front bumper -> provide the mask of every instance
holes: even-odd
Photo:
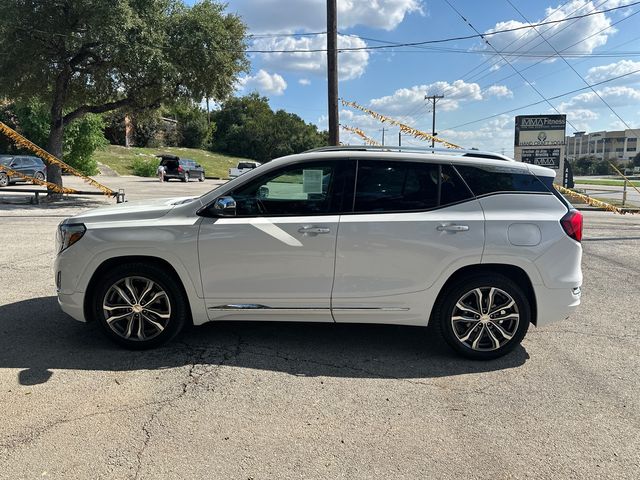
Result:
[[[84,293],[76,292],[69,294],[58,292],[58,303],[63,311],[76,320],[82,322],[87,322],[86,318],[84,314]]]

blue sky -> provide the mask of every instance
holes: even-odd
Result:
[[[340,96],[424,130],[431,131],[431,114],[424,95],[445,94],[437,109],[437,129],[441,137],[461,145],[511,153],[513,149],[513,122],[516,114],[556,113],[545,103],[463,126],[459,125],[542,100],[541,96],[486,44],[474,39],[432,45],[428,48],[404,47],[372,51],[345,52],[340,54]],[[444,0],[338,0],[340,46],[358,47],[456,37],[475,33]],[[566,54],[568,62],[592,84],[640,68],[640,23],[639,6],[538,28],[554,48]],[[252,70],[239,84],[238,94],[256,91],[268,97],[273,108],[282,108],[326,129],[325,53],[283,54],[251,54]],[[325,48],[324,35],[299,35],[325,31],[325,0],[229,0],[227,10],[242,15],[254,36],[250,48],[265,50],[287,50]],[[549,1],[509,0],[448,0],[481,32],[516,27],[531,22],[559,19],[630,4],[633,0],[592,0]],[[508,55],[509,62],[547,98],[586,86],[583,80],[561,59],[543,59],[554,51],[535,31],[530,29],[488,37],[494,48]],[[568,133],[574,129],[591,131],[626,128],[593,92],[586,90],[551,101],[554,106],[569,117]],[[640,73],[595,88],[631,128],[640,127]],[[383,125],[358,111],[341,107],[340,123],[361,128],[379,141]],[[387,127],[387,143],[397,143],[397,128]],[[361,143],[357,138],[342,131],[342,140],[351,143]],[[420,145],[420,140],[405,138],[402,143]]]

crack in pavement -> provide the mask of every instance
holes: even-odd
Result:
[[[206,374],[219,371],[229,360],[241,354],[242,337],[237,333],[238,340],[233,353],[223,353],[222,359],[216,364],[205,370],[200,374],[196,374],[196,365],[202,365],[205,358],[213,350],[221,350],[216,347],[205,347],[199,349],[184,341],[179,343],[188,349],[187,359],[191,360],[187,373],[187,379],[183,382],[181,391],[173,398],[169,399],[157,408],[142,425],[142,430],[144,434],[144,438],[142,446],[136,453],[137,462],[135,474],[133,478],[137,480],[140,476],[141,471],[143,467],[143,457],[152,437],[152,433],[150,427],[156,418],[167,408],[172,406],[181,399],[186,396],[189,391],[189,387],[197,385],[200,379]]]

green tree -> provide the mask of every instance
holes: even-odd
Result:
[[[283,155],[297,153],[327,144],[327,136],[325,132],[319,132],[315,125],[305,123],[299,116],[280,110],[275,112],[270,108],[267,98],[254,93],[243,97],[230,99],[220,110],[214,113],[213,117],[216,127],[212,150],[243,157],[251,158],[262,162],[266,162]]]
[[[177,120],[178,138],[178,142],[179,146],[190,148],[201,148],[205,142],[208,132],[209,127],[207,120],[206,111],[193,102],[186,102],[177,102],[169,111],[169,116]]]
[[[67,163],[86,174],[91,175],[97,173],[97,164],[91,156],[98,147],[108,144],[103,134],[104,126],[104,121],[99,115],[90,114],[69,124],[65,136],[63,147],[63,153]],[[41,103],[33,100],[25,104],[6,103],[0,110],[0,120],[37,144],[44,144],[48,138],[50,127],[50,117],[47,107]],[[29,150],[24,150],[14,145],[5,139],[1,139],[5,141],[0,144],[0,152],[31,154]]]
[[[179,0],[3,0],[0,4],[0,93],[14,100],[38,99],[47,105],[50,113],[50,127],[45,148],[55,156],[63,157],[64,131],[71,123],[91,113],[101,113],[123,108],[131,110],[158,107],[163,100],[181,97],[199,101],[205,96],[220,101],[232,93],[237,75],[247,69],[245,26],[238,16],[225,13],[225,6],[210,0],[204,0],[189,7]],[[62,185],[61,173],[58,167],[49,168],[51,181]]]

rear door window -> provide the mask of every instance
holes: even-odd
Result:
[[[540,192],[549,193],[549,191],[541,181],[535,176],[507,166],[503,167],[489,167],[467,166],[457,165],[456,168],[465,181],[476,196],[481,196],[496,193],[531,192]]]
[[[448,165],[444,165],[428,163],[389,161],[375,161],[360,160],[358,166],[354,211],[358,213],[377,212],[395,212],[422,211],[436,208],[473,198],[471,194],[454,170]]]

